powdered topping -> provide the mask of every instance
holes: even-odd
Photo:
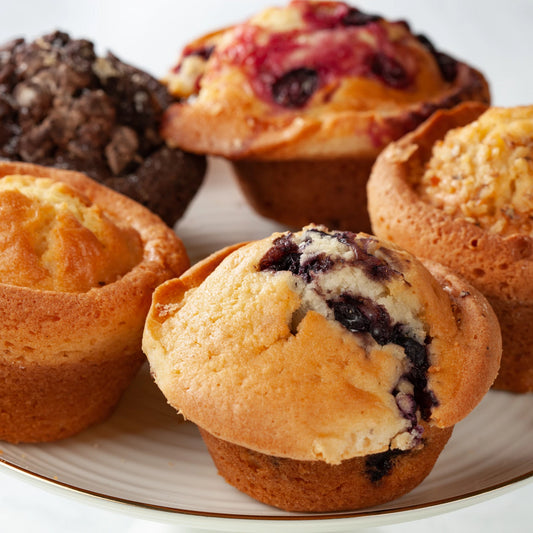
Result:
[[[422,198],[451,215],[465,217],[473,223],[492,232],[507,235],[518,233],[533,234],[533,106],[510,108],[492,108],[485,112],[479,119],[464,127],[449,131],[443,140],[435,144],[432,156],[417,188]]]

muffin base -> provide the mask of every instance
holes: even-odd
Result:
[[[144,361],[144,357],[139,353],[118,356],[96,361],[87,360],[50,365],[34,363],[25,364],[0,362],[0,439],[12,443],[47,442],[69,437],[94,424],[105,420],[112,412],[120,397],[135,375]]]
[[[286,160],[274,161],[242,159],[232,161],[237,180],[247,200],[257,213],[293,228],[300,228],[310,223],[323,224],[333,229],[348,230],[356,232],[370,232],[370,223],[367,210],[366,184],[375,159],[340,158],[333,160],[324,159],[314,160]]]
[[[414,489],[431,471],[438,457],[452,433],[453,427],[442,429],[424,425],[423,447],[405,452],[391,452],[349,459],[336,466],[320,461],[303,461],[271,456],[219,439],[201,428],[200,433],[220,474],[227,482],[260,502],[288,511],[311,512],[328,512],[352,510],[373,506],[392,500]]]
[[[499,320],[502,336],[503,349],[501,366],[497,377],[492,388],[517,393],[533,392],[533,354],[532,350],[533,342],[533,329],[531,325],[533,321],[533,304],[511,302],[496,298],[487,296]]]

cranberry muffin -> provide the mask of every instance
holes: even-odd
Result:
[[[427,37],[414,34],[405,21],[388,21],[378,15],[365,13],[342,2],[312,2],[296,0],[283,7],[266,9],[245,22],[201,37],[185,47],[177,64],[168,74],[166,81],[170,92],[182,101],[170,106],[164,115],[162,133],[170,144],[195,152],[223,156],[232,162],[240,185],[254,208],[261,214],[290,226],[300,227],[312,221],[341,229],[368,231],[370,226],[366,209],[366,183],[374,159],[386,144],[413,129],[438,108],[451,107],[464,100],[489,101],[488,84],[478,71],[436,49]]]
[[[386,149],[378,160],[369,183],[369,209],[374,230],[380,237],[392,240],[422,257],[429,257],[449,266],[484,293],[498,316],[503,336],[503,354],[500,372],[494,387],[517,392],[533,391],[533,331],[530,324],[533,319],[533,204],[531,193],[533,182],[533,126],[533,107],[492,108],[471,104],[465,104],[453,110],[438,113],[417,130]]]
[[[108,416],[144,360],[141,347],[141,337],[153,290],[162,282],[180,274],[189,266],[188,257],[180,240],[161,219],[142,206],[79,173],[27,164],[0,162],[0,384],[0,439],[12,442],[42,442],[68,437]]]
[[[466,416],[481,399],[495,379],[501,354],[501,340],[495,315],[482,294],[437,263],[421,264],[414,256],[372,236],[311,226],[297,233],[288,232],[220,251],[156,290],[144,330],[143,345],[155,380],[172,406],[198,426],[221,475],[231,484],[260,501],[286,510],[323,512],[362,508],[393,499],[417,486],[430,471],[451,434],[454,424]]]
[[[104,57],[98,57],[91,42],[84,39],[72,39],[68,34],[57,31],[28,42],[19,38],[0,47],[0,158],[28,162],[84,172],[92,178],[125,194],[152,210],[170,225],[180,218],[201,184],[206,170],[206,162],[204,157],[169,148],[159,134],[162,113],[173,100],[163,85],[146,73],[122,62],[111,53]]]

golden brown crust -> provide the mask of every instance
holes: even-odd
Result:
[[[308,311],[294,332],[290,330],[291,319],[301,302],[282,276],[265,278],[241,273],[256,271],[255,262],[269,250],[274,237],[222,251],[191,268],[182,278],[167,282],[156,290],[145,327],[143,346],[156,381],[170,403],[187,417],[219,438],[272,455],[303,459],[320,459],[334,463],[347,458],[387,450],[392,438],[402,433],[403,418],[398,419],[390,392],[401,374],[384,348],[369,355],[358,343],[356,336],[314,311]],[[468,414],[488,390],[497,372],[501,350],[499,330],[491,309],[479,293],[439,265],[428,265],[435,278],[413,258],[391,245],[386,252],[406,280],[386,286],[391,295],[401,294],[402,287],[409,287],[409,299],[419,302],[422,320],[428,325],[430,366],[428,387],[435,393],[437,404],[432,411],[431,423],[441,427],[451,426]],[[378,386],[373,382],[379,374]]]
[[[533,274],[533,262],[530,257],[533,252],[533,241],[529,236],[519,235],[504,237],[484,230],[462,217],[451,217],[439,209],[421,200],[412,186],[424,170],[424,165],[431,155],[432,145],[451,128],[467,124],[478,117],[487,107],[466,103],[449,112],[441,111],[437,113],[418,129],[387,148],[377,161],[368,185],[370,217],[374,231],[381,237],[395,242],[419,255],[429,257],[448,265],[475,284],[486,296],[504,296],[510,300],[526,301],[533,298],[533,285],[523,283],[523,279],[530,279]]]
[[[114,282],[132,269],[142,258],[143,250],[138,232],[130,226],[123,226],[119,220],[113,220],[96,205],[67,184],[40,177],[24,175],[9,175],[0,179],[0,214],[2,237],[0,259],[0,278],[4,284],[29,287],[33,289],[79,293]]]
[[[503,342],[503,352],[501,366],[498,376],[494,384],[495,388],[518,393],[533,392],[533,367],[531,349],[533,342],[533,333],[531,327],[533,320],[533,304],[529,302],[512,302],[505,299],[490,298],[491,304],[499,320]]]
[[[94,387],[90,392],[97,396],[109,386],[104,396],[116,397],[112,390],[121,380],[114,371],[99,373],[98,365],[124,368],[127,375],[132,375],[131,367],[137,369],[141,362],[141,338],[145,317],[150,305],[152,292],[160,283],[183,272],[189,265],[188,257],[181,241],[159,218],[135,202],[98,184],[78,173],[19,163],[0,163],[0,177],[13,174],[31,175],[65,182],[79,190],[110,215],[133,227],[141,237],[143,251],[142,260],[120,279],[105,286],[80,293],[42,291],[0,283],[0,362],[5,373],[12,368],[14,384],[21,379],[16,377],[25,366],[37,375],[45,375],[45,367],[60,381],[62,372],[69,381],[76,367],[94,369],[103,379],[98,388]],[[0,425],[0,438],[17,440],[29,438],[27,424],[32,424],[32,405],[47,403],[47,395],[28,377],[24,389],[27,393],[27,420],[21,414],[17,421],[21,431],[19,439],[14,433],[4,434]],[[4,390],[0,398],[0,411],[4,411],[20,394],[20,390]],[[50,432],[41,435],[37,429],[31,440],[50,438]]]
[[[533,279],[533,240],[529,235],[519,234],[504,236],[483,229],[460,216],[453,217],[422,200],[416,192],[414,186],[423,173],[435,142],[443,138],[448,130],[468,124],[479,117],[488,107],[468,102],[450,111],[439,111],[419,128],[385,149],[377,161],[368,184],[369,211],[374,232],[382,238],[390,240],[422,257],[427,257],[446,265],[470,282],[487,297],[502,324],[503,350],[501,369],[495,387],[521,392],[533,391],[533,366],[530,355],[524,354],[524,348],[533,343],[533,332],[528,319],[533,298],[533,285],[526,280]]]
[[[134,377],[144,360],[133,344],[124,348],[124,354],[100,360],[68,361],[52,364],[30,363],[22,366],[7,362],[3,358],[0,362],[0,379],[3,388],[0,415],[0,439],[13,443],[26,442],[46,442],[66,438],[75,434],[89,426],[104,420],[109,416],[119,400],[121,395]]]
[[[365,508],[395,499],[416,487],[431,471],[440,453],[451,435],[453,427],[442,429],[426,426],[424,432],[423,447],[396,455],[367,456],[350,459],[338,465],[332,465],[319,461],[303,461],[269,456],[219,439],[200,428],[201,434],[219,472],[227,482],[261,502],[289,511],[312,512],[329,512]]]
[[[118,217],[135,228],[141,237],[143,245],[143,260],[128,273],[114,283],[82,293],[61,293],[50,291],[34,291],[29,288],[0,284],[2,338],[16,345],[28,345],[23,361],[45,361],[54,353],[67,353],[69,358],[82,358],[87,347],[95,353],[105,354],[100,348],[100,343],[107,343],[106,336],[115,333],[118,337],[132,330],[142,331],[144,317],[150,304],[152,291],[163,281],[184,271],[189,264],[183,245],[170,228],[163,224],[160,219],[135,202],[98,184],[78,173],[21,163],[0,163],[0,177],[13,174],[25,174],[61,180],[74,186],[111,214]],[[35,347],[27,332],[34,332],[42,339],[50,339],[46,345],[40,339]]]
[[[238,182],[245,196],[253,208],[261,215],[279,222],[293,228],[299,228],[312,223],[320,223],[332,228],[361,232],[370,232],[370,224],[367,211],[366,183],[375,159],[360,158],[338,158],[329,160],[288,160],[276,161],[236,160],[232,162]]]
[[[429,370],[428,386],[441,401],[432,411],[431,422],[440,427],[451,426],[458,422],[478,404],[494,381],[499,369],[502,350],[502,343],[499,324],[495,313],[481,293],[454,272],[438,263],[424,259],[424,264],[446,292],[450,300],[458,331],[455,342],[449,345],[446,351],[446,364],[441,366],[437,359]]]
[[[463,101],[471,100],[489,103],[490,99],[488,84],[481,73],[465,64],[460,64],[458,76],[454,85],[446,88],[437,96],[429,97],[420,96],[418,101],[403,102],[398,99],[398,90],[381,90],[387,105],[385,110],[362,109],[336,111],[324,109],[319,113],[275,113],[271,108],[255,100],[250,94],[251,89],[243,90],[247,83],[235,74],[235,87],[232,91],[226,87],[227,94],[218,95],[213,104],[202,106],[199,102],[171,104],[163,117],[161,133],[170,145],[180,147],[191,152],[217,155],[236,160],[245,158],[256,160],[330,159],[341,157],[375,158],[384,146],[411,130],[421,123],[437,109],[452,107]],[[374,83],[368,83],[368,97],[379,89]]]
[[[490,101],[488,84],[480,72],[437,51],[429,41],[413,34],[407,24],[374,16],[355,21],[349,19],[357,11],[343,2],[304,2],[295,0],[282,7],[266,8],[244,22],[199,37],[184,48],[178,63],[168,74],[166,81],[170,91],[183,101],[169,107],[163,121],[162,132],[170,143],[194,152],[214,154],[232,159],[281,160],[333,158],[373,158],[387,144],[415,127],[437,109],[451,107],[464,100]],[[290,89],[278,83],[291,79]],[[297,92],[299,82],[306,87]],[[330,61],[333,53],[339,61]]]

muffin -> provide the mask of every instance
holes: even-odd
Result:
[[[201,37],[185,46],[177,64],[167,75],[166,82],[170,92],[181,100],[168,108],[163,117],[162,134],[170,144],[194,152],[222,156],[231,161],[244,194],[258,213],[294,228],[313,222],[354,231],[369,231],[365,185],[375,158],[386,144],[413,129],[438,108],[451,107],[465,100],[489,101],[489,89],[484,77],[476,70],[440,51],[424,36],[414,34],[405,21],[392,22],[339,2],[312,2],[296,0],[283,7],[266,9],[245,22]]]
[[[155,380],[170,404],[198,426],[221,475],[231,484],[260,501],[286,510],[322,512],[362,508],[393,499],[417,486],[430,471],[451,434],[454,424],[468,414],[484,395],[496,376],[502,348],[497,320],[483,296],[465,282],[435,262],[426,267],[410,254],[367,234],[328,230],[322,226],[309,226],[298,232],[278,233],[264,239],[220,251],[191,268],[182,277],[164,283],[155,291],[142,342]]]
[[[14,443],[52,441],[70,436],[108,416],[145,359],[142,353],[141,341],[144,322],[155,287],[164,281],[180,274],[190,265],[182,242],[161,219],[139,204],[95,182],[80,173],[28,164],[2,162],[0,166],[0,374],[0,439]]]
[[[483,292],[493,307],[500,322],[503,340],[503,353],[500,373],[495,383],[496,388],[517,392],[533,392],[533,331],[530,325],[533,319],[533,202],[531,192],[533,184],[533,107],[491,108],[473,104],[465,104],[453,110],[438,113],[417,130],[387,148],[379,158],[368,185],[369,207],[373,228],[378,236],[391,240],[422,257],[428,257],[447,265]]]
[[[204,157],[169,148],[159,134],[162,112],[173,100],[163,85],[146,73],[122,62],[111,53],[98,58],[90,41],[73,39],[68,34],[57,31],[28,42],[23,39],[13,40],[0,48],[0,158],[28,162],[84,172],[92,178],[129,196],[159,215],[167,224],[172,225],[180,218],[201,184],[206,170],[206,161]]]

